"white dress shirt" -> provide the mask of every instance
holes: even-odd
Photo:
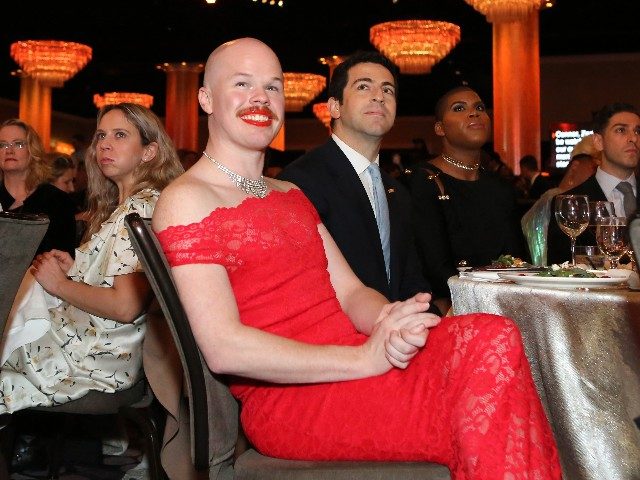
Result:
[[[637,199],[637,190],[635,173],[633,174],[624,181],[604,171],[599,166],[595,175],[597,181],[604,193],[608,201],[613,202],[615,210],[617,216],[625,217],[624,202],[624,196],[622,192],[616,189],[617,186],[620,182],[625,181],[631,184],[634,194]]]
[[[371,162],[364,156],[345,143],[334,134],[332,134],[332,138],[347,158],[353,167],[359,177],[361,182],[364,187],[370,202],[373,213],[376,214],[374,203],[372,181],[371,177],[367,169]],[[379,154],[374,161],[379,167]]]

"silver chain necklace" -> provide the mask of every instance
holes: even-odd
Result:
[[[444,153],[440,154],[444,160],[448,163],[456,167],[466,170],[471,171],[475,171],[479,169],[480,163],[478,162],[472,165],[467,165],[463,163]]]
[[[234,172],[214,159],[205,151],[202,153],[221,171],[226,174],[235,185],[238,188],[247,194],[260,198],[264,198],[267,194],[267,185],[262,174],[259,179],[248,179]]]

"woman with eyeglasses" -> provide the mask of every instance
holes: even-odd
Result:
[[[32,127],[19,119],[10,119],[0,124],[0,191],[0,203],[5,211],[48,215],[50,222],[48,229],[37,251],[38,254],[54,249],[65,251],[73,256],[75,245],[75,208],[70,196],[49,183],[51,168],[45,161],[45,153],[41,139]]]

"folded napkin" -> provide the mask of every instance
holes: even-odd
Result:
[[[16,295],[12,308],[9,314],[0,346],[0,365],[4,364],[11,354],[18,348],[42,337],[50,327],[50,318],[49,309],[58,305],[60,300],[48,294],[36,280],[31,273],[27,272],[24,277]]]

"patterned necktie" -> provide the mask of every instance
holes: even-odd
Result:
[[[382,247],[387,277],[388,281],[390,277],[390,225],[388,205],[384,186],[382,182],[379,167],[376,163],[371,163],[367,169],[371,178],[374,204],[376,219]]]
[[[625,212],[624,212],[627,217],[634,213],[636,209],[636,199],[633,192],[633,186],[628,182],[624,181],[619,183],[616,187],[616,189],[623,193],[623,203]]]

